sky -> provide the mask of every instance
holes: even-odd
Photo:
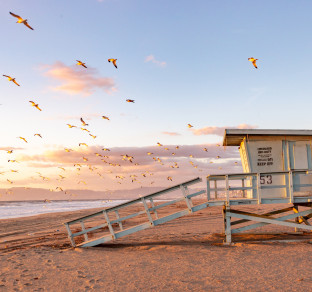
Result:
[[[69,189],[124,189],[151,186],[170,186],[198,176],[204,178],[208,174],[242,172],[237,147],[221,147],[224,128],[295,129],[311,129],[309,121],[312,90],[310,86],[311,69],[309,63],[312,51],[311,26],[311,1],[173,1],[91,0],[12,0],[0,2],[1,67],[0,92],[1,135],[0,154],[0,183],[2,188],[19,187],[40,187],[57,191]],[[18,22],[9,12],[15,13],[28,21],[33,30]],[[257,59],[258,70],[248,60],[249,56]],[[3,75],[14,77],[20,86],[10,82]],[[108,61],[109,57],[117,60],[117,69]],[[77,65],[77,60],[84,62],[87,68]],[[37,103],[41,111],[31,105],[29,101]],[[82,127],[80,117],[89,125]],[[126,99],[133,99],[135,103],[127,103]],[[25,137],[27,143],[17,137]],[[78,146],[84,142],[89,146]],[[64,148],[73,149],[67,153]],[[69,128],[67,124],[78,126]],[[6,150],[14,150],[10,155]]]

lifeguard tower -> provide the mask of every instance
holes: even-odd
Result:
[[[312,140],[312,130],[273,130],[251,129],[225,129],[223,145],[239,147],[244,173],[207,175],[207,189],[191,193],[188,187],[203,180],[197,178],[145,196],[100,211],[65,223],[72,246],[86,247],[98,245],[148,228],[162,224],[197,211],[213,206],[223,206],[225,240],[227,244],[231,243],[233,234],[249,230],[269,224],[274,224],[312,231],[312,227],[309,221],[312,216],[312,162],[311,158]],[[285,208],[264,214],[258,214],[231,209],[232,206],[256,204],[286,204],[290,204]],[[160,209],[179,202],[185,203],[185,209],[169,215],[162,216]],[[162,194],[179,190],[181,197],[165,201],[157,201]],[[131,219],[139,216],[143,219],[143,223],[130,225]],[[194,202],[192,199],[206,192],[206,200]],[[95,216],[104,221],[99,225],[94,224]],[[134,211],[126,212],[127,208],[134,205],[138,208]],[[231,222],[232,218],[238,218],[238,220]],[[279,217],[275,215],[286,213]]]
[[[220,191],[225,199],[224,211],[226,242],[231,243],[231,234],[248,230],[268,224],[275,224],[310,230],[312,229],[308,220],[312,215],[311,209],[298,213],[299,206],[312,207],[312,162],[311,158],[312,140],[312,130],[273,130],[251,129],[225,129],[223,146],[238,146],[241,158],[244,173],[238,174],[211,175],[207,176],[207,193],[208,201],[218,201],[218,195]],[[272,204],[289,203],[291,207],[286,208],[262,215],[231,210],[231,205],[254,204]],[[234,229],[230,227],[247,221],[258,221],[258,223]],[[273,219],[272,215],[283,213],[293,210],[293,214]],[[231,216],[242,219],[231,223]],[[304,222],[307,226],[298,226]],[[295,222],[290,222],[289,219],[295,219]]]

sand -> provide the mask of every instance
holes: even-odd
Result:
[[[0,291],[168,291],[284,291],[312,291],[312,270],[311,266],[312,236],[308,233],[296,233],[290,228],[275,226],[263,227],[251,233],[233,237],[235,244],[228,246],[223,245],[222,224],[222,213],[220,207],[212,207],[156,227],[136,233],[97,247],[85,248],[72,248],[67,237],[67,232],[62,223],[93,212],[87,210],[65,213],[54,213],[22,218],[0,220]],[[262,212],[282,207],[274,205],[244,207],[250,211]],[[172,206],[167,212],[180,210],[181,206]],[[280,239],[293,241],[275,242]]]

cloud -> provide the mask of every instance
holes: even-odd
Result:
[[[115,171],[124,171],[128,172],[140,170],[147,168],[151,170],[162,171],[163,169],[162,165],[154,160],[153,157],[161,159],[167,169],[175,162],[185,164],[188,168],[190,160],[195,163],[200,163],[204,168],[212,165],[207,165],[212,161],[218,163],[230,161],[234,159],[239,159],[239,153],[236,147],[219,147],[215,144],[205,144],[203,145],[180,145],[177,150],[175,145],[165,145],[162,147],[155,146],[135,147],[118,147],[110,148],[110,151],[103,151],[103,146],[91,146],[86,149],[75,148],[73,152],[67,152],[63,150],[49,150],[40,154],[32,155],[28,155],[20,154],[16,159],[21,162],[27,162],[29,166],[33,166],[34,162],[38,168],[41,163],[43,168],[48,165],[71,167],[76,163],[84,165],[91,165],[105,168],[109,168]],[[123,160],[122,156],[127,154],[134,157],[132,163],[128,160]],[[99,153],[104,156],[110,156],[108,158],[97,156],[94,153]],[[119,164],[119,167],[110,166],[109,163]],[[84,156],[89,161],[83,161]],[[153,155],[147,155],[149,151]],[[219,159],[215,158],[218,156],[222,157]],[[207,151],[203,151],[205,147]],[[103,158],[107,163],[103,162]],[[170,150],[165,150],[166,147]],[[135,165],[136,162],[140,165]]]
[[[73,95],[77,94],[81,94],[87,96],[93,93],[97,89],[101,89],[108,93],[116,91],[115,83],[113,79],[108,77],[98,77],[98,71],[94,68],[80,68],[80,66],[68,66],[61,62],[56,62],[52,65],[43,66],[45,69],[49,69],[44,73],[44,75],[53,79],[61,82],[61,85],[51,88],[55,91],[64,92]]]
[[[9,147],[0,147],[0,150],[5,150],[3,151],[12,150],[23,150],[24,148],[8,146]]]
[[[236,127],[206,127],[199,129],[191,129],[194,135],[198,136],[203,135],[214,135],[223,136],[224,134],[225,129],[251,129],[258,128],[258,126],[251,125],[245,124],[241,124]]]
[[[155,60],[157,59],[153,56],[155,55],[150,55],[145,58],[145,62],[151,62],[161,67],[164,67],[168,64],[164,61],[163,61]]]
[[[162,132],[162,134],[172,136],[177,136],[182,135],[176,132]]]
[[[102,117],[102,114],[94,113],[84,113],[80,115],[61,115],[51,116],[47,116],[43,119],[48,120],[75,120],[79,121],[82,116],[84,120],[90,120],[93,118],[97,118]]]
[[[242,172],[242,168],[240,164],[233,163],[240,161],[237,147],[219,147],[215,144],[204,144],[200,145],[179,145],[178,150],[176,145],[164,145],[161,147],[155,145],[142,147],[113,147],[108,151],[103,151],[103,146],[101,145],[84,148],[79,147],[73,148],[73,152],[66,152],[64,149],[56,148],[33,155],[19,154],[16,158],[27,173],[29,185],[35,184],[37,187],[54,188],[61,185],[63,189],[75,188],[78,187],[92,189],[101,189],[103,184],[110,189],[127,189],[143,187],[161,187],[172,186],[173,183],[183,182],[198,176],[203,178],[203,185],[205,185],[205,176],[210,174]],[[127,159],[123,160],[122,156],[127,154],[134,157],[132,163]],[[15,184],[23,185],[22,181],[14,180]],[[108,158],[97,156],[95,153],[108,156]],[[173,177],[173,182],[167,180],[167,176]],[[77,163],[81,165],[78,170],[78,166],[74,167]],[[147,152],[152,152],[152,155],[148,155]],[[85,162],[83,158],[89,159]],[[81,181],[87,184],[79,183]],[[64,180],[61,176],[65,176]]]

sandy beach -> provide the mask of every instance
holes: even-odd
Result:
[[[274,226],[262,227],[250,234],[237,235],[233,237],[234,244],[230,246],[223,245],[222,209],[218,207],[211,207],[165,224],[124,237],[113,242],[90,248],[72,248],[68,239],[66,230],[62,223],[91,213],[96,210],[85,210],[68,213],[54,213],[22,218],[0,220],[0,291],[170,291],[205,291],[209,290],[220,291],[312,291],[312,269],[310,265],[312,248],[312,234],[302,232],[294,233],[293,229]],[[262,213],[282,205],[246,206],[246,210]],[[173,212],[182,206],[173,206],[168,211]],[[282,242],[276,240],[289,240]]]

